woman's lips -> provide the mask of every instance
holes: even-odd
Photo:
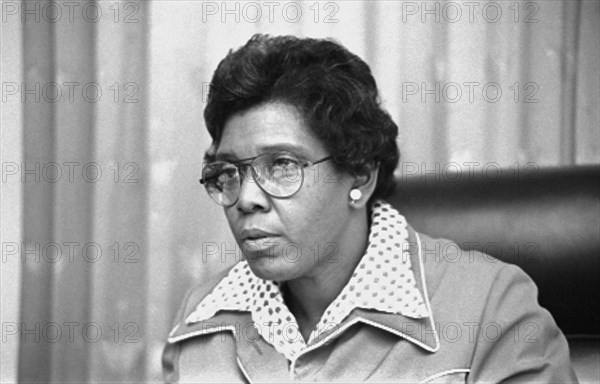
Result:
[[[277,236],[276,234],[259,228],[253,228],[246,228],[242,230],[240,234],[242,239],[243,240],[250,239],[254,240],[264,238],[270,237]]]
[[[273,247],[278,245],[280,236],[274,233],[257,228],[248,228],[241,231],[242,246],[246,252],[257,253],[262,254],[269,253],[268,251]]]
[[[279,236],[269,235],[270,236],[256,237],[249,237],[245,238],[242,242],[244,247],[249,250],[255,251],[265,250],[273,246],[278,245],[278,240]],[[249,249],[248,248],[253,248]]]

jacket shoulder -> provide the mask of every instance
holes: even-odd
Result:
[[[445,239],[437,239],[419,233],[421,241],[422,263],[429,289],[429,294],[438,329],[441,333],[442,350],[455,355],[458,347],[466,353],[471,364],[467,382],[503,382],[507,380],[519,382],[577,382],[570,364],[568,343],[549,312],[539,305],[537,287],[532,279],[518,266],[501,261],[478,251],[461,249],[456,242]],[[449,329],[459,329],[461,337],[445,332]]]
[[[233,266],[211,276],[206,280],[192,287],[186,294],[175,318],[173,326],[175,327],[186,319],[195,309],[198,305],[215,287],[229,272]]]
[[[465,243],[462,247],[454,241],[443,238],[434,238],[426,234],[418,233],[420,241],[421,262],[427,275],[428,283],[438,283],[442,280],[454,277],[462,286],[474,284],[480,287],[485,282],[491,283],[499,275],[507,277],[514,275],[527,275],[520,267],[502,261],[482,252],[475,250],[472,244]],[[477,275],[477,279],[472,278]]]
[[[434,238],[423,234],[419,234],[421,250],[421,264],[424,271],[430,299],[438,303],[438,310],[443,308],[452,312],[459,311],[463,317],[477,318],[490,303],[488,302],[498,290],[510,289],[521,284],[534,293],[534,297],[537,305],[537,287],[531,278],[518,266],[504,262],[484,253],[471,249],[461,249],[457,243],[451,240],[440,238]],[[449,301],[454,304],[449,306]]]
[[[173,328],[170,333],[168,340],[163,350],[162,359],[163,380],[168,383],[183,381],[187,382],[187,374],[196,377],[205,377],[216,365],[224,363],[226,359],[218,359],[211,362],[210,359],[218,355],[203,353],[198,348],[200,344],[204,344],[206,340],[194,337],[199,330],[202,334],[202,322],[189,325],[185,322],[186,318],[195,310],[197,306],[229,272],[231,267],[214,275],[190,289],[185,296],[175,319]],[[191,340],[191,343],[182,343],[181,340]],[[182,344],[190,344],[190,348],[184,348]],[[188,350],[193,353],[187,353],[183,351]],[[221,346],[226,346],[222,343],[217,344]],[[181,364],[185,367],[181,370]]]

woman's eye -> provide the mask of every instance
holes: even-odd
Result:
[[[288,166],[297,164],[297,161],[294,159],[283,157],[278,157],[280,158],[276,158],[273,162],[273,165],[276,167],[288,167]]]
[[[234,168],[229,168],[231,169],[227,169],[221,170],[221,171],[218,176],[218,180],[223,183],[228,181],[236,177],[238,171]]]

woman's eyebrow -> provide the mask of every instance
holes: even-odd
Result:
[[[276,143],[274,144],[264,145],[259,147],[260,153],[285,151],[297,155],[303,156],[305,157],[309,155],[308,150],[303,146],[296,145],[289,143]]]
[[[217,153],[214,157],[215,160],[222,161],[234,161],[238,160],[238,157],[232,154],[228,153]]]
[[[256,155],[259,155],[264,153],[283,152],[289,152],[295,155],[306,158],[311,157],[306,147],[293,144],[289,143],[275,143],[273,144],[263,145],[259,146]],[[223,152],[219,152],[215,154],[214,159],[221,161],[237,161],[241,159],[232,153],[225,151]]]

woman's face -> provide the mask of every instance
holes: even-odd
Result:
[[[251,268],[256,275],[264,279],[279,281],[287,281],[304,277],[315,277],[325,269],[332,268],[352,242],[347,223],[350,217],[349,196],[354,180],[349,174],[337,172],[331,162],[327,161],[304,169],[304,183],[297,193],[287,198],[274,198],[265,193],[254,181],[248,172],[242,183],[239,199],[234,205],[225,208],[225,213],[231,229]],[[228,160],[232,161],[254,157],[263,153],[284,152],[294,155],[302,160],[316,161],[331,155],[305,124],[299,111],[286,103],[268,103],[234,115],[226,122],[221,141],[216,152],[217,160]]]

